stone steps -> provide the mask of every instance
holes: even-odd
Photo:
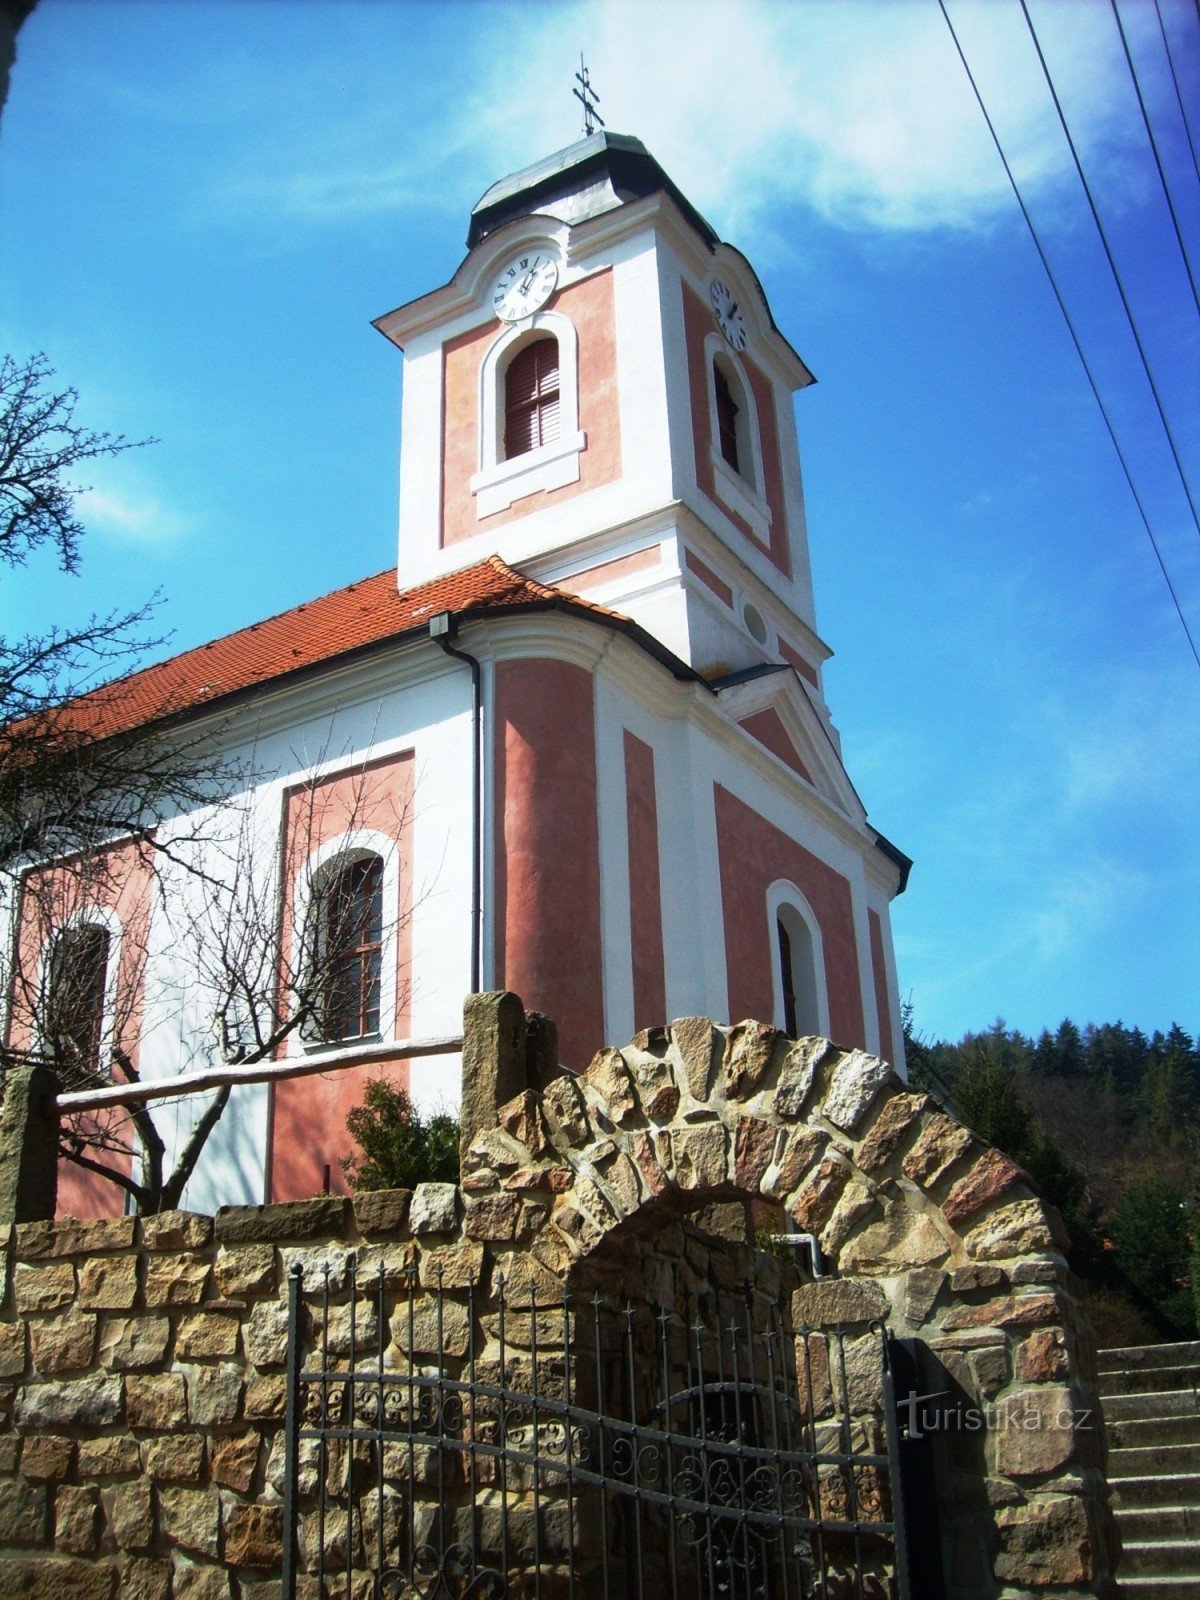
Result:
[[[1098,1378],[1108,1442],[1108,1475],[1123,1548],[1118,1573],[1121,1595],[1128,1600],[1200,1600],[1200,1342],[1102,1350],[1098,1358]]]
[[[1157,1367],[1200,1364],[1200,1342],[1192,1341],[1184,1343],[1175,1343],[1133,1347],[1117,1347],[1099,1350],[1097,1354],[1097,1369],[1103,1383],[1104,1374],[1129,1371],[1145,1365]]]

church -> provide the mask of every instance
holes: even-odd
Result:
[[[237,1086],[191,1177],[185,1203],[203,1208],[297,1198],[341,1187],[347,1113],[378,1072],[405,1086],[422,1110],[454,1103],[461,1069],[454,1050],[411,1058],[403,1041],[455,1037],[467,992],[507,988],[556,1021],[560,1062],[579,1071],[603,1045],[680,1016],[749,1017],[879,1054],[902,1069],[902,1036],[889,911],[911,864],[871,823],[845,768],[823,687],[830,651],[817,633],[793,396],[814,378],[775,322],[751,263],[715,233],[637,139],[599,131],[490,187],[470,215],[466,257],[446,283],[374,321],[403,357],[398,565],[136,674],[108,709],[97,699],[98,732],[118,735],[161,708],[216,728],[244,774],[243,812],[272,862],[285,948],[329,900],[353,910],[333,934],[339,981],[316,1026],[290,1031],[275,1054],[329,1063],[325,1073]],[[89,1049],[109,1050],[150,1080],[229,1060],[229,1029],[189,970],[181,917],[147,894],[133,858],[71,922],[98,965]],[[119,1210],[119,1190],[66,1168],[60,1210]],[[200,1101],[166,1101],[158,1119],[170,1150],[185,1144]],[[25,919],[16,940],[27,970],[54,968]]]

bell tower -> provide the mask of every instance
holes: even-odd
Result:
[[[814,378],[776,326],[754,270],[740,251],[723,243],[638,140],[600,131],[492,186],[472,211],[465,258],[448,284],[376,320],[376,326],[404,352],[398,583],[405,589],[494,553],[531,575],[628,615],[706,678],[785,661],[804,677],[822,714],[820,670],[829,653],[816,632],[793,396]]]

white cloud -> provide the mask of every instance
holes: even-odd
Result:
[[[1012,204],[1006,181],[937,6],[864,0],[693,0],[685,6],[636,0],[585,0],[576,6],[463,6],[457,72],[463,87],[431,98],[425,81],[406,112],[394,76],[364,86],[357,103],[331,102],[328,117],[298,128],[290,148],[278,145],[243,190],[308,218],[394,210],[417,204],[460,202],[465,173],[484,183],[571,141],[579,133],[569,92],[582,40],[609,128],[640,136],[687,194],[730,237],[778,229],[781,209],[804,205],[845,229],[897,232],[986,227]],[[1069,159],[1018,7],[953,1],[952,13],[1018,175],[1035,195],[1066,175]],[[1035,19],[1078,140],[1092,159],[1108,159],[1131,126],[1117,38],[1106,6],[1035,7]],[[380,95],[390,95],[393,116],[380,116]]]
[[[175,542],[189,531],[191,520],[184,514],[166,507],[153,492],[132,487],[124,488],[110,487],[92,487],[85,490],[77,498],[78,511],[86,527],[121,543],[143,546],[159,546]]]

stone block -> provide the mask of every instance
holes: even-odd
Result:
[[[138,1258],[134,1256],[95,1256],[89,1261],[82,1262],[78,1271],[78,1302],[87,1310],[128,1310],[138,1298]]]
[[[535,1157],[545,1154],[550,1148],[540,1109],[540,1097],[534,1089],[528,1088],[512,1098],[499,1107],[496,1114],[497,1123],[502,1131],[525,1147],[528,1152]]]
[[[701,1103],[706,1103],[724,1051],[724,1037],[707,1017],[692,1017],[673,1020],[670,1029],[672,1050],[683,1070],[683,1080],[692,1099]]]
[[[398,1307],[391,1320],[391,1339],[399,1350],[409,1354],[432,1355],[440,1353],[455,1356],[463,1355],[469,1350],[470,1324],[466,1307],[460,1302],[447,1299],[441,1301],[441,1328],[439,1345],[439,1302],[436,1296],[424,1295],[409,1303]]]
[[[950,1275],[950,1288],[954,1294],[965,1294],[1002,1288],[1006,1281],[1006,1276],[1002,1269],[994,1265],[975,1263],[954,1268]]]
[[[820,1071],[828,1061],[840,1054],[829,1040],[816,1036],[810,1036],[795,1041],[787,1051],[782,1062],[775,1091],[774,1102],[775,1111],[781,1117],[796,1119],[802,1115],[812,1096]]]
[[[642,1111],[647,1119],[659,1123],[669,1122],[674,1116],[680,1103],[680,1095],[670,1062],[658,1055],[646,1053],[627,1047],[623,1056],[639,1100]]]
[[[220,1529],[220,1503],[218,1495],[211,1490],[174,1487],[164,1487],[157,1491],[162,1529],[166,1538],[185,1552],[215,1560],[219,1557]]]
[[[36,1372],[44,1376],[83,1371],[92,1365],[95,1353],[98,1317],[73,1312],[64,1316],[30,1323],[33,1366]]]
[[[469,1197],[466,1203],[464,1229],[470,1238],[482,1240],[508,1240],[515,1237],[521,1212],[521,1202],[515,1194]],[[447,1231],[439,1229],[430,1231]]]
[[[27,1260],[75,1255],[91,1256],[107,1251],[133,1249],[137,1219],[132,1217],[81,1219],[64,1217],[51,1221],[42,1221],[25,1224],[16,1228],[18,1258]]]
[[[261,1206],[228,1206],[219,1209],[214,1220],[214,1234],[219,1243],[228,1245],[263,1242],[307,1242],[322,1239],[345,1239],[350,1215],[349,1201],[344,1197],[332,1195]]]
[[[14,1299],[16,1310],[21,1313],[32,1313],[53,1311],[71,1303],[75,1297],[76,1287],[75,1269],[69,1261],[58,1261],[45,1264],[29,1264],[17,1262],[13,1274]]]
[[[1019,1381],[1029,1383],[1041,1383],[1067,1377],[1069,1372],[1069,1361],[1065,1333],[1060,1327],[1039,1329],[1020,1343],[1016,1351],[1016,1374]]]
[[[121,1377],[95,1373],[81,1378],[29,1385],[17,1396],[16,1419],[21,1430],[29,1432],[65,1424],[77,1424],[83,1427],[105,1426],[117,1421],[121,1415],[123,1400],[123,1382]]]
[[[414,1190],[410,1204],[409,1217],[410,1231],[416,1235],[454,1232],[457,1228],[457,1187],[448,1183],[421,1183]]]
[[[249,1493],[253,1484],[258,1463],[262,1436],[256,1429],[250,1429],[237,1433],[223,1436],[212,1442],[210,1453],[210,1470],[212,1481],[241,1493]]]
[[[187,1374],[189,1420],[196,1426],[207,1427],[232,1423],[238,1419],[244,1387],[242,1368],[229,1364],[190,1367]]]
[[[980,1304],[955,1307],[945,1316],[940,1331],[948,1333],[964,1329],[995,1327],[1008,1329],[1028,1327],[1058,1320],[1061,1310],[1057,1297],[1052,1292],[1011,1297],[1000,1297]]]
[[[0,1476],[13,1476],[16,1472],[21,1446],[21,1439],[9,1433],[0,1434]]]
[[[860,1050],[854,1050],[844,1056],[833,1066],[821,1109],[826,1119],[847,1133],[854,1131],[879,1092],[891,1076],[891,1070],[887,1063]]]
[[[204,1475],[205,1455],[205,1442],[203,1436],[197,1433],[176,1432],[143,1442],[143,1452],[146,1474],[156,1482],[198,1483]]]
[[[515,1170],[502,1180],[504,1189],[514,1192],[541,1192],[553,1194],[563,1193],[570,1188],[574,1180],[574,1170],[567,1165],[550,1165]]]
[[[779,1132],[776,1126],[759,1118],[738,1117],[734,1135],[734,1175],[738,1188],[751,1193],[758,1193],[774,1154]]]
[[[918,1138],[902,1163],[903,1173],[920,1188],[929,1188],[937,1184],[953,1165],[967,1155],[976,1142],[968,1130],[941,1112],[935,1112],[925,1120]]]
[[[271,1570],[280,1563],[283,1535],[283,1507],[276,1505],[236,1505],[229,1510],[225,1527],[225,1560],[229,1566]]]
[[[141,1471],[141,1453],[138,1441],[127,1435],[109,1435],[79,1441],[77,1455],[77,1474],[80,1480],[90,1482],[102,1478],[122,1476]]]
[[[869,1223],[859,1232],[848,1238],[839,1251],[839,1264],[843,1270],[883,1272],[902,1271],[939,1265],[950,1253],[950,1246],[932,1218],[911,1209],[903,1199],[896,1198],[887,1206],[881,1220]]]
[[[799,1187],[805,1176],[815,1164],[828,1145],[828,1136],[819,1130],[799,1125],[788,1129],[774,1170],[768,1172],[763,1188],[764,1193],[784,1199]]]
[[[119,1548],[125,1551],[142,1551],[150,1548],[154,1540],[154,1522],[151,1485],[143,1480],[118,1485],[106,1495],[108,1516],[114,1538]]]
[[[48,1490],[45,1484],[27,1482],[20,1479],[0,1480],[0,1544],[23,1546],[35,1546],[45,1544],[47,1537]]]
[[[969,1353],[967,1360],[975,1391],[986,1399],[991,1399],[1008,1384],[1010,1377],[1008,1351],[1003,1344]]]
[[[408,1189],[386,1189],[357,1193],[353,1198],[353,1213],[358,1230],[366,1238],[395,1237],[405,1231],[412,1191]]]
[[[826,1252],[836,1258],[848,1241],[864,1232],[869,1218],[879,1216],[879,1205],[875,1194],[864,1184],[853,1177],[844,1188],[832,1214],[821,1230],[821,1241]]]
[[[22,1321],[0,1322],[0,1378],[15,1377],[22,1376],[25,1370],[27,1355],[26,1323]]]
[[[995,1520],[1000,1543],[994,1566],[997,1579],[1029,1589],[1086,1583],[1095,1572],[1095,1555],[1086,1505],[1076,1496],[1039,1496],[1025,1504],[997,1509]]]
[[[477,1132],[494,1124],[498,1107],[507,1103],[529,1086],[526,1053],[527,1023],[521,999],[508,991],[473,994],[464,1001],[464,1026],[460,1104],[461,1150],[463,1158]]]
[[[1060,1242],[1052,1230],[1049,1213],[1039,1200],[1030,1199],[1011,1202],[996,1209],[967,1233],[966,1242],[969,1253],[978,1261],[1006,1261],[1012,1258],[1052,1249]]]
[[[942,1288],[946,1282],[946,1273],[932,1268],[918,1268],[905,1274],[903,1305],[904,1315],[910,1326],[918,1328],[928,1321]]]
[[[136,1555],[125,1561],[121,1569],[121,1585],[119,1591],[119,1600],[172,1600],[172,1583],[173,1569],[171,1563]]]
[[[184,1377],[176,1372],[153,1374],[130,1374],[125,1381],[126,1419],[129,1427],[141,1430],[176,1429],[183,1424],[187,1415],[187,1395]]]
[[[202,1310],[180,1317],[177,1325],[175,1353],[178,1360],[210,1359],[237,1356],[240,1324],[236,1314],[226,1312]]]
[[[775,1028],[757,1021],[745,1020],[731,1027],[726,1035],[721,1070],[721,1088],[727,1100],[745,1100],[757,1092],[766,1077],[776,1044],[782,1037]]]
[[[489,1172],[495,1174],[505,1174],[529,1165],[532,1154],[523,1143],[500,1127],[490,1127],[481,1130],[474,1136],[466,1153],[465,1170],[469,1173]],[[412,1226],[410,1201],[410,1231],[415,1231]],[[422,1203],[427,1205],[429,1196]]]
[[[793,1318],[797,1325],[805,1324],[813,1328],[845,1323],[867,1323],[887,1316],[890,1302],[880,1285],[870,1278],[838,1277],[818,1280],[800,1286],[793,1295]]]
[[[932,1103],[925,1094],[895,1093],[885,1100],[858,1150],[855,1162],[861,1170],[872,1175],[883,1171],[906,1142],[921,1115]]]
[[[193,1251],[202,1249],[209,1243],[213,1233],[213,1219],[209,1216],[176,1209],[141,1217],[141,1233],[143,1246],[148,1251]]]
[[[728,1181],[726,1153],[727,1149],[727,1135],[722,1123],[711,1122],[672,1131],[672,1153],[678,1187],[697,1191],[723,1187]]]
[[[165,1253],[146,1257],[144,1296],[147,1307],[151,1309],[195,1305],[202,1300],[210,1271],[210,1261],[201,1256]]]
[[[244,1325],[243,1332],[246,1355],[252,1365],[260,1369],[280,1368],[286,1364],[288,1327],[288,1313],[286,1305],[272,1302],[255,1306]]]
[[[245,1299],[273,1295],[277,1289],[277,1272],[275,1247],[267,1242],[233,1247],[223,1246],[219,1247],[213,1267],[215,1280],[220,1294],[229,1299]]]
[[[1016,1185],[1028,1181],[1026,1175],[1003,1153],[993,1148],[987,1148],[968,1172],[954,1184],[943,1206],[943,1214],[949,1225],[956,1228],[985,1206],[990,1204]]]
[[[175,1566],[173,1589],[174,1600],[231,1600],[231,1581],[228,1573],[221,1567],[195,1564],[184,1561]],[[352,1600],[368,1600],[367,1594],[363,1593],[361,1585],[357,1592],[352,1591]],[[301,1588],[305,1600],[309,1599]]]
[[[1061,1470],[1075,1457],[1077,1413],[1070,1390],[1066,1385],[1042,1384],[1007,1396],[995,1406],[991,1422],[995,1473],[1010,1478],[1042,1477]]]
[[[246,1383],[244,1413],[247,1421],[266,1421],[283,1420],[286,1406],[286,1381],[283,1376],[261,1375],[252,1378]]]
[[[578,1082],[573,1076],[565,1075],[551,1082],[543,1093],[542,1108],[551,1136],[556,1144],[576,1148],[588,1142],[592,1136],[592,1130],[583,1094]]]
[[[788,1212],[796,1230],[817,1233],[830,1218],[850,1175],[850,1169],[845,1163],[826,1156],[801,1188],[787,1202]]]
[[[430,1290],[440,1287],[446,1290],[463,1290],[482,1281],[486,1254],[483,1243],[472,1240],[465,1240],[460,1243],[422,1251],[419,1263],[419,1280],[422,1288]]]
[[[60,1480],[69,1476],[75,1449],[75,1440],[55,1435],[41,1434],[25,1438],[21,1454],[21,1473],[31,1480]]]
[[[137,1371],[156,1367],[164,1361],[171,1330],[170,1320],[164,1316],[135,1316],[107,1319],[100,1342],[102,1357],[106,1365],[117,1371]]]
[[[3,1563],[4,1600],[111,1600],[118,1577],[117,1569],[107,1563],[85,1558],[69,1557],[53,1559],[41,1556],[31,1559],[25,1558]]]
[[[669,1176],[658,1157],[653,1139],[647,1133],[639,1133],[634,1136],[632,1143],[633,1158],[647,1191],[652,1195],[662,1194],[669,1186]]]
[[[99,1490],[93,1486],[82,1486],[59,1484],[54,1493],[55,1547],[74,1555],[86,1556],[95,1553],[99,1542],[100,1500]]]
[[[633,1086],[633,1081],[623,1055],[619,1050],[610,1048],[601,1051],[594,1056],[584,1075],[587,1082],[604,1104],[613,1123],[619,1126],[631,1125],[640,1115],[640,1105]]]

